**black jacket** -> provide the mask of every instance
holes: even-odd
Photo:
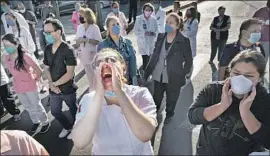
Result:
[[[167,70],[169,84],[170,83],[185,85],[185,76],[190,72],[192,65],[192,54],[189,39],[185,37],[179,32],[176,36],[173,44],[167,56]],[[154,70],[157,63],[158,62],[161,50],[162,47],[167,34],[165,33],[160,33],[157,38],[155,45],[154,53],[153,53],[149,62],[145,70],[145,76],[144,74],[145,81],[151,75]]]
[[[206,108],[216,104],[220,103],[221,99],[222,89],[224,82],[213,82],[205,87],[198,95],[196,99],[190,108],[188,114],[189,121],[193,124],[198,125],[202,124],[202,125],[197,146],[197,155],[224,155],[243,156],[247,156],[252,152],[258,150],[262,146],[269,149],[270,147],[270,102],[269,95],[264,87],[259,84],[256,86],[257,93],[251,108],[251,111],[254,115],[262,124],[261,128],[258,131],[251,135],[247,130],[244,125],[239,112],[239,104],[241,100],[233,97],[233,101],[230,107],[221,115],[217,118],[210,122],[209,122],[204,118],[203,113]]]

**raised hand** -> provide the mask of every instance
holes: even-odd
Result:
[[[222,90],[221,103],[221,105],[223,105],[225,109],[229,108],[232,103],[232,91],[233,90],[229,89],[230,85],[230,79],[226,79],[228,80],[225,80],[225,83]]]

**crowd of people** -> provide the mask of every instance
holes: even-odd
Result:
[[[74,145],[80,149],[92,144],[92,155],[154,155],[151,140],[158,126],[157,113],[160,109],[163,98],[166,92],[166,116],[164,124],[170,124],[172,119],[175,115],[175,108],[183,86],[189,82],[193,71],[193,62],[197,52],[197,35],[201,17],[196,1],[184,14],[181,10],[179,1],[174,1],[172,13],[167,14],[160,4],[160,0],[153,0],[142,7],[142,14],[136,18],[137,12],[137,3],[131,0],[130,7],[129,22],[126,18],[124,13],[120,11],[120,4],[114,0],[111,5],[112,12],[108,14],[105,23],[107,34],[103,40],[99,27],[96,23],[96,15],[90,8],[84,7],[79,3],[75,4],[71,20],[76,31],[76,48],[65,41],[65,33],[63,25],[55,16],[55,10],[47,0],[42,12],[42,29],[39,34],[40,47],[44,53],[43,61],[41,65],[38,50],[36,31],[37,18],[33,12],[26,10],[22,2],[15,6],[18,12],[11,8],[9,0],[1,0],[1,8],[3,12],[1,19],[4,26],[5,34],[1,39],[3,48],[6,53],[4,61],[1,61],[0,110],[0,115],[4,114],[4,107],[12,115],[15,122],[21,120],[20,111],[16,106],[15,101],[9,88],[9,79],[11,79],[14,92],[31,119],[32,126],[28,133],[15,130],[1,130],[1,154],[14,155],[49,155],[45,148],[31,137],[38,133],[45,133],[50,129],[51,123],[38,95],[47,91],[46,83],[49,87],[49,102],[51,113],[63,128],[58,137],[72,139]],[[197,155],[248,155],[253,152],[266,150],[270,148],[270,94],[264,86],[267,60],[269,60],[269,0],[266,6],[255,12],[254,17],[243,21],[241,25],[238,40],[233,43],[227,43],[230,28],[233,21],[230,16],[225,14],[226,9],[223,5],[218,8],[219,15],[213,18],[210,28],[211,53],[209,63],[213,65],[217,52],[219,61],[218,81],[209,83],[200,92],[187,112],[190,123],[196,125],[202,125],[197,145]],[[74,75],[78,59],[83,66],[88,81],[89,93],[85,94],[77,105],[76,92],[79,87],[75,84]],[[131,40],[126,38],[128,28],[134,14],[134,33],[137,39],[138,51],[143,61],[141,68],[137,66],[136,52]],[[68,107],[72,120],[69,120],[62,110],[63,100]],[[146,87],[147,83],[153,81],[155,91],[151,94]]]

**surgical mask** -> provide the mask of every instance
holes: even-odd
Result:
[[[165,31],[168,33],[172,33],[174,29],[173,28],[173,27],[167,24],[165,24]]]
[[[80,15],[79,19],[80,23],[83,23],[81,24],[85,23],[84,17],[81,17]]]
[[[47,35],[46,33],[45,38],[48,44],[53,44],[57,41],[56,40],[51,34]]]
[[[14,26],[15,24],[15,22],[13,20],[9,19],[6,20],[8,25],[10,26]]]
[[[119,35],[120,33],[120,26],[119,25],[115,25],[112,27],[112,31],[115,35]]]
[[[259,41],[261,38],[261,33],[259,32],[255,33],[251,33],[250,35],[250,38],[248,40],[251,44],[255,44],[255,43],[259,42]]]
[[[19,10],[20,13],[25,13],[26,11],[25,7],[24,9]]]
[[[14,54],[16,52],[16,48],[12,47],[6,47],[5,50],[8,54]]]
[[[116,98],[116,93],[113,91],[111,91],[105,90],[105,95],[104,93],[105,97],[112,98]]]
[[[113,13],[118,13],[119,12],[119,8],[112,8]]]
[[[144,15],[147,17],[150,17],[152,13],[151,11],[144,11]]]
[[[5,13],[8,11],[8,7],[6,6],[1,6],[1,10]]]
[[[244,76],[242,75],[238,75],[240,76],[236,76],[232,77],[230,81],[232,92],[238,95],[243,95],[251,91],[252,87],[253,84],[251,80],[250,80]]]

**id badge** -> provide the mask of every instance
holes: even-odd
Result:
[[[269,20],[266,20],[265,23],[265,25],[269,25]]]
[[[143,29],[145,29],[146,31],[147,28],[146,24],[143,24]]]
[[[164,66],[167,67],[167,59],[164,59]]]

